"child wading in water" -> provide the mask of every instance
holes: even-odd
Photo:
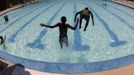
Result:
[[[69,28],[73,30],[75,30],[78,24],[79,19],[77,19],[77,22],[76,22],[74,27],[73,27],[69,24],[66,23],[66,21],[67,21],[65,16],[62,16],[61,18],[61,22],[59,22],[56,24],[52,26],[43,24],[39,24],[43,27],[44,26],[50,28],[54,28],[59,27],[59,33],[60,31],[59,38],[59,42],[62,49],[63,47],[63,43],[65,43],[68,48],[69,42],[68,41],[68,37],[67,33],[68,29]]]

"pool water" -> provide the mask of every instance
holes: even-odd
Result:
[[[7,13],[7,14],[9,18],[9,22],[5,24],[3,17],[4,15],[0,16],[0,35],[5,36],[6,36],[6,38],[5,47],[1,46],[0,51],[11,55],[30,60],[55,63],[67,63],[72,64],[79,63],[84,64],[110,60],[118,59],[119,58],[123,58],[134,54],[134,21],[134,10],[130,8],[111,2],[107,1],[107,7],[103,6],[102,5],[102,1],[100,0],[45,0],[40,2],[33,4],[28,5],[12,11]],[[89,9],[93,12],[95,24],[95,26],[92,26],[92,22],[91,18],[88,26],[87,31],[83,31],[85,25],[85,21],[83,19],[82,28],[80,29],[77,28],[75,31],[69,29],[68,31],[69,43],[69,47],[64,46],[62,50],[60,47],[59,42],[59,33],[58,28],[51,29],[43,27],[40,26],[40,23],[44,23],[49,25],[53,25],[60,21],[61,16],[66,16],[67,18],[67,23],[71,24],[73,26],[74,17],[75,13],[85,8],[85,7],[89,7]]]

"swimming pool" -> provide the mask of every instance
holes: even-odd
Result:
[[[0,56],[5,58],[13,62],[17,63],[21,63],[27,67],[42,71],[50,72],[67,73],[73,73],[94,72],[101,71],[119,67],[129,64],[134,62],[134,46],[134,35],[133,37],[134,31],[134,10],[111,2],[107,2],[108,6],[106,7],[101,6],[101,1],[97,0],[45,0],[35,4],[31,4],[26,6],[7,13],[9,17],[10,21],[8,23],[4,23],[3,16],[4,15],[0,16],[0,35],[6,36],[6,48],[3,48],[3,46],[1,46],[0,51]],[[60,21],[60,17],[63,16],[67,16],[67,21],[68,23],[73,25],[73,21],[74,15],[77,11],[81,10],[86,7],[89,7],[92,11],[94,15],[95,22],[95,26],[93,27],[91,21],[89,24],[88,28],[86,32],[83,31],[85,21],[82,25],[82,29],[80,30],[78,29],[74,31],[70,30],[68,31],[69,41],[69,46],[68,48],[64,47],[63,49],[60,49],[60,44],[59,46],[58,39],[59,35],[58,28],[52,29],[45,28],[40,27],[39,23],[54,24]]]

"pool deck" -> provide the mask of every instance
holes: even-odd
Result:
[[[19,8],[24,6],[27,5],[35,3],[40,1],[42,0],[37,0],[24,4],[19,4],[5,10],[1,11],[0,12],[0,16],[7,13],[8,12],[12,11]]]
[[[14,6],[11,8],[5,9],[7,10],[0,11],[0,15],[2,15],[8,12],[21,7],[24,6],[20,4],[15,6]]]
[[[129,7],[134,9],[134,2],[130,1],[120,0],[112,0],[113,2],[118,3],[125,6]]]

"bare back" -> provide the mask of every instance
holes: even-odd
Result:
[[[67,34],[69,24],[68,26],[68,24],[58,23],[59,29],[60,34],[59,35],[60,38],[68,37]]]

